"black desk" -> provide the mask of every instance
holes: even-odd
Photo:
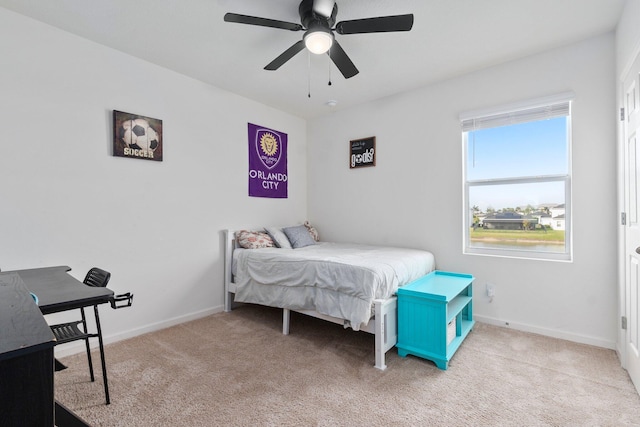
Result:
[[[114,295],[113,291],[107,288],[90,287],[67,273],[72,269],[67,266],[59,266],[22,270],[0,272],[0,276],[17,273],[23,281],[29,291],[35,294],[38,299],[38,305],[42,314],[48,314],[101,304],[110,302]]]
[[[23,282],[17,274],[0,276],[0,426],[54,426],[53,350],[55,343],[55,339],[50,329],[38,309]]]
[[[102,304],[109,302],[114,298],[114,292],[106,287],[90,287],[68,274],[71,268],[67,266],[41,268],[0,272],[0,283],[21,282],[26,289],[38,297],[38,307],[43,315]],[[55,401],[55,417],[58,425],[86,425],[65,407]],[[96,323],[99,333],[99,343],[102,355],[102,342],[98,312],[95,308]],[[106,371],[103,367],[103,378],[105,386],[105,391],[108,404],[109,400]],[[51,365],[53,365],[53,352],[51,352]],[[53,378],[50,384],[53,385]]]

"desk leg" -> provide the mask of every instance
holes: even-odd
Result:
[[[55,360],[54,358],[54,371],[56,372],[67,369],[67,366],[65,365],[56,358]]]
[[[87,423],[66,407],[60,403],[56,399],[55,404],[55,426],[62,427],[91,427]]]
[[[108,387],[106,364],[104,353],[102,334],[100,322],[99,318],[98,307],[96,304],[94,308],[97,330],[102,368],[103,377],[104,385],[106,400],[106,405],[110,404],[110,399]]]

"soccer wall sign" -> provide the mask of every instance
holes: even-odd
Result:
[[[162,161],[163,151],[163,137],[162,120],[156,119],[134,114],[113,110],[114,133],[113,156],[136,158],[148,160]]]
[[[287,134],[260,126],[248,123],[249,178],[249,196],[271,198],[288,198],[287,148]]]

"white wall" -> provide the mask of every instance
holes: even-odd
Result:
[[[638,25],[638,19],[640,16],[640,1],[630,0],[625,3],[625,7],[622,14],[616,30],[616,53],[617,77],[622,77],[622,75],[628,68],[640,49],[640,25]]]
[[[67,264],[81,281],[90,267],[99,266],[113,272],[109,287],[116,292],[132,291],[135,295],[133,308],[115,311],[103,305],[101,316],[108,341],[223,309],[223,229],[244,226],[298,223],[306,219],[306,125],[305,121],[34,21],[0,8],[0,97],[0,151],[0,269],[5,270]],[[289,133],[289,198],[273,200],[247,197],[247,121]],[[113,109],[162,119],[164,132],[164,162],[111,157]]]
[[[434,252],[438,269],[470,273],[476,277],[474,292],[474,310],[477,320],[613,348],[617,337],[616,197],[615,48],[613,34],[608,34],[573,45],[495,67],[316,119],[309,123],[309,216],[324,240],[351,241],[423,248]],[[573,196],[574,256],[571,263],[462,255],[462,143],[458,116],[462,112],[551,95],[572,90],[576,95],[573,110]],[[348,166],[348,140],[376,135],[377,166],[352,170]],[[486,282],[495,285],[496,295],[492,303],[484,294]]]

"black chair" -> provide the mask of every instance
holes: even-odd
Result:
[[[97,333],[89,333],[87,326],[84,308],[80,308],[81,314],[81,320],[60,324],[50,326],[51,329],[57,341],[56,345],[62,344],[79,340],[84,340],[85,342],[91,381],[95,381],[89,341],[90,338],[98,338],[105,392],[106,404],[110,404],[106,366],[104,354],[103,343],[98,311],[98,306],[94,305]],[[83,282],[86,286],[99,287],[106,287],[110,279],[111,274],[103,269],[93,267],[87,274]],[[57,370],[66,368],[56,360]],[[82,328],[78,327],[82,324]]]

